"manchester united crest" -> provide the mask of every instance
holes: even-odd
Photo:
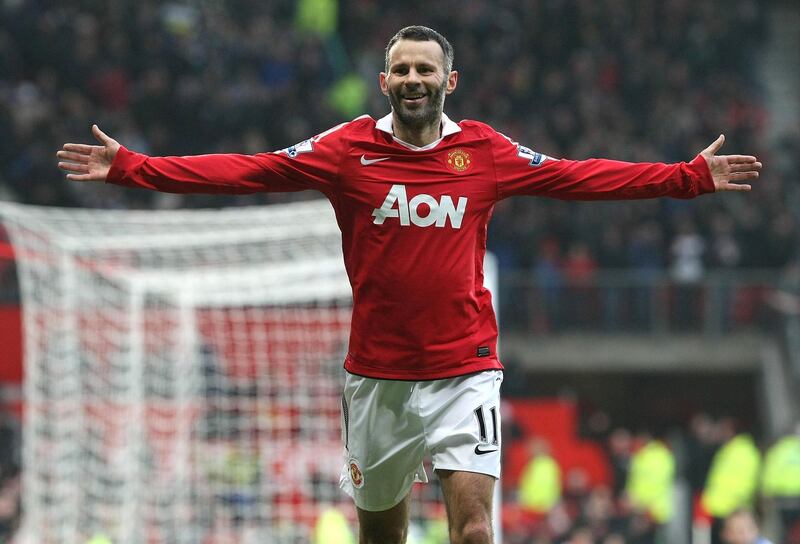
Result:
[[[358,489],[362,487],[364,483],[364,479],[363,474],[356,461],[352,460],[349,464],[349,468],[350,476],[353,486]]]
[[[469,153],[462,149],[456,149],[448,153],[447,158],[447,164],[450,169],[456,172],[461,173],[469,169],[471,165],[471,157]]]

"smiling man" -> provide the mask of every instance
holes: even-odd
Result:
[[[380,74],[380,86],[383,93],[389,98],[394,118],[395,135],[400,139],[419,146],[425,145],[439,138],[445,97],[456,89],[458,73],[452,70],[453,54],[452,46],[441,35],[423,27],[409,27],[396,34],[390,41],[386,49],[385,72]]]
[[[761,165],[755,157],[742,155],[715,156],[724,141],[722,136],[687,164],[631,163],[600,159],[578,161],[551,158],[513,141],[478,121],[453,122],[442,112],[446,96],[456,89],[459,74],[453,70],[453,48],[441,34],[423,26],[401,29],[387,44],[385,72],[379,75],[379,86],[390,102],[391,113],[377,120],[365,115],[280,151],[251,155],[222,154],[187,157],[151,157],[128,150],[93,126],[99,145],[65,144],[58,156],[69,180],[106,182],[170,192],[244,193],[314,189],[323,193],[333,205],[342,234],[344,259],[353,292],[354,304],[349,346],[344,365],[347,374],[342,404],[345,457],[341,485],[356,501],[362,544],[395,544],[405,542],[409,515],[409,492],[414,481],[428,480],[421,462],[428,454],[441,481],[453,544],[491,544],[492,491],[500,471],[500,431],[499,394],[503,376],[496,350],[497,327],[489,293],[483,286],[483,264],[488,220],[497,201],[519,194],[583,200],[630,199],[662,197],[689,198],[716,191],[749,190],[750,186],[739,182],[756,178]]]

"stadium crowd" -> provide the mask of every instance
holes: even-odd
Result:
[[[709,270],[780,269],[798,261],[800,193],[795,165],[800,158],[800,133],[767,146],[769,116],[754,67],[765,38],[765,15],[758,0],[721,1],[547,0],[522,4],[511,0],[424,1],[292,0],[221,2],[69,2],[17,0],[0,4],[0,199],[43,205],[115,208],[166,208],[250,205],[317,196],[305,194],[262,194],[244,197],[170,195],[67,183],[55,166],[54,152],[64,141],[86,141],[92,122],[133,150],[160,155],[230,152],[254,153],[286,147],[361,113],[383,116],[388,106],[376,87],[386,40],[405,24],[422,23],[441,31],[454,44],[461,88],[448,99],[446,110],[451,117],[482,120],[533,149],[555,157],[609,157],[626,161],[688,161],[722,131],[727,139],[723,151],[756,153],[766,166],[754,193],[688,201],[667,200],[585,204],[532,198],[503,201],[494,214],[489,243],[503,270],[524,270],[546,286],[591,277],[602,269],[624,269],[645,275],[665,273],[690,284]],[[612,537],[622,485],[616,474],[612,488],[565,489],[561,518],[546,515],[539,524],[510,529],[510,543],[559,538],[575,542],[639,542],[630,536]],[[13,527],[19,486],[14,454],[3,451],[0,460],[0,542]],[[623,522],[648,534],[650,521],[627,516]],[[706,477],[696,465],[690,465],[692,485]]]

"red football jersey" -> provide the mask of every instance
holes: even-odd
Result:
[[[325,194],[333,206],[342,235],[344,259],[353,292],[354,303],[350,341],[345,367],[349,372],[373,378],[420,380],[444,378],[502,367],[496,353],[497,327],[489,293],[483,286],[483,267],[488,223],[497,200],[523,194],[585,200],[667,197],[690,198],[715,189],[705,160],[700,155],[688,164],[630,163],[599,159],[576,161],[550,158],[516,143],[482,123],[471,121],[453,122],[444,116],[441,139],[421,148],[393,137],[391,114],[378,121],[365,115],[289,148],[275,152],[252,155],[221,154],[184,157],[150,157],[120,148],[108,177],[108,182],[172,192],[239,193],[316,189]]]

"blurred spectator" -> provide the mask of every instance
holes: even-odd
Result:
[[[525,508],[536,514],[543,515],[550,511],[558,502],[561,498],[561,469],[556,461],[550,454],[549,444],[543,439],[534,437],[530,442],[531,458],[523,470],[519,486],[519,503]]]
[[[338,80],[331,89],[329,97],[330,102],[333,108],[347,118],[355,118],[364,110],[364,106],[368,90],[366,84],[361,77],[356,74],[350,74]]]
[[[644,435],[640,441],[643,445],[633,454],[626,488],[626,492],[629,500],[634,509],[646,513],[657,525],[663,525],[671,519],[673,514],[675,469],[675,457],[664,442],[652,438],[648,435]]]
[[[693,497],[702,492],[714,456],[720,445],[712,418],[707,413],[700,413],[693,416],[689,423],[689,430],[687,442],[687,476]]]
[[[592,532],[595,538],[607,538],[619,533],[615,532],[622,529],[611,489],[606,486],[599,486],[592,490],[586,503],[584,515],[585,522]]]
[[[581,467],[572,467],[567,469],[564,479],[563,494],[563,498],[562,502],[565,510],[570,519],[579,524],[583,524],[585,516],[585,509],[591,493],[591,489],[588,476],[585,470]]]
[[[541,242],[541,248],[538,260],[534,267],[533,274],[539,290],[531,303],[534,308],[533,312],[534,318],[534,327],[538,330],[544,332],[560,328],[562,309],[562,293],[564,280],[559,250],[557,241],[551,238]]]
[[[626,268],[625,244],[622,231],[619,225],[612,223],[603,227],[602,236],[598,250],[598,268],[616,271]],[[619,328],[621,316],[623,295],[624,290],[621,285],[613,283],[603,283],[601,296],[602,302],[602,321],[606,331],[615,331]]]
[[[332,507],[323,510],[316,522],[314,529],[314,537],[313,544],[354,544],[355,540],[347,519],[339,509]]]
[[[671,265],[670,269],[673,279],[680,284],[693,284],[698,282],[704,274],[704,264],[703,259],[706,247],[703,237],[699,233],[692,217],[680,216],[677,222],[676,234],[673,238],[670,250],[671,258]]]
[[[608,440],[608,448],[609,456],[613,472],[613,491],[615,496],[619,496],[625,488],[630,470],[631,458],[633,451],[633,439],[630,432],[626,429],[622,428],[616,428],[611,434]]]
[[[654,298],[656,293],[651,287],[652,283],[659,277],[664,265],[664,257],[662,247],[662,232],[658,224],[652,220],[638,225],[632,234],[627,247],[628,253],[628,261],[634,272],[633,281],[633,323],[645,327],[652,321],[651,317],[653,305],[658,303]]]
[[[785,534],[784,542],[797,542],[800,531],[800,424],[795,434],[781,438],[766,451],[764,462],[764,467],[762,477],[762,496],[773,503],[780,513],[781,519],[781,525]]]
[[[728,515],[724,521],[722,531],[722,542],[725,544],[771,544],[771,542],[759,535],[759,530],[754,516],[750,510],[744,509],[738,509]]]
[[[792,498],[800,500],[800,435],[790,435],[782,438],[769,448],[766,454],[764,462],[764,470],[762,478],[762,492],[764,496],[774,498]]]
[[[703,278],[705,272],[703,259],[706,248],[706,242],[698,232],[693,219],[687,216],[678,216],[677,221],[677,229],[670,248],[671,263],[670,268],[670,274],[676,285],[674,302],[676,318],[676,328],[680,330],[695,330],[699,322],[698,316],[699,312],[697,292],[699,283]]]
[[[740,264],[742,251],[739,243],[734,234],[734,222],[726,212],[718,212],[711,217],[711,229],[708,252],[710,268],[719,274],[711,288],[715,291],[711,294],[719,305],[719,332],[728,332],[733,326],[733,306],[732,301],[734,292],[731,286],[732,275]]]
[[[571,532],[569,539],[565,541],[565,544],[594,544],[595,541],[592,532],[589,528],[585,527],[578,527]]]
[[[296,22],[299,30],[325,37],[331,36],[336,31],[338,11],[338,4],[337,0],[300,0],[297,4],[297,11]]]
[[[589,320],[595,320],[592,310],[592,300],[594,291],[591,287],[597,270],[597,263],[590,251],[589,247],[585,242],[577,241],[569,248],[563,263],[563,275],[567,285],[568,297],[567,311],[571,322],[581,328],[589,324]]]
[[[758,482],[761,459],[761,455],[752,437],[744,432],[726,441],[715,455],[712,462],[701,501],[703,507],[708,514],[714,518],[714,524],[712,530],[712,544],[719,542],[721,521],[739,508],[748,508],[752,506]]]

